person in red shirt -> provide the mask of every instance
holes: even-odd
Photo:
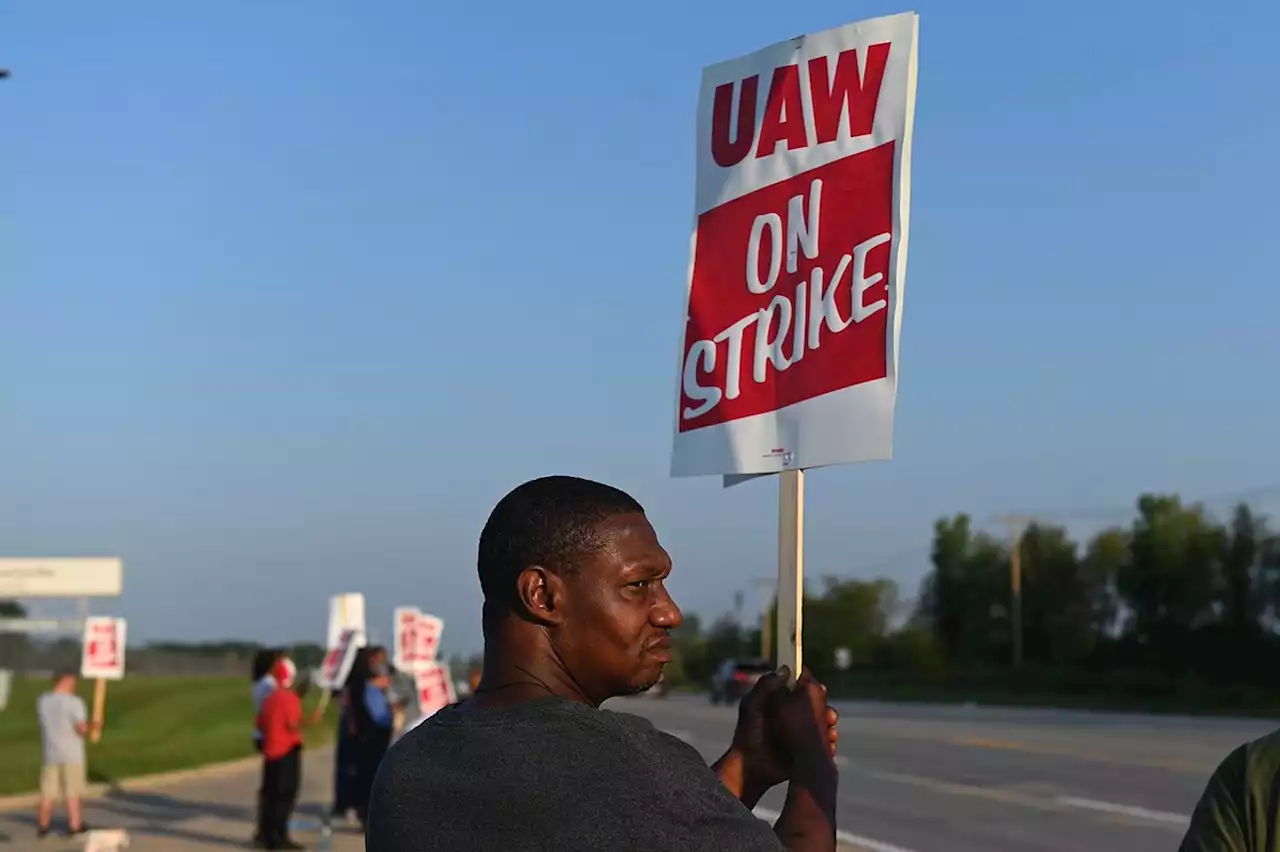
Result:
[[[286,656],[276,661],[271,674],[279,685],[264,701],[256,723],[261,737],[263,760],[261,833],[258,841],[262,848],[270,850],[295,850],[304,848],[288,836],[289,821],[298,796],[301,778],[302,728],[304,724],[301,699],[293,688],[297,670]]]

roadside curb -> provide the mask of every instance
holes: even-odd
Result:
[[[229,761],[221,762],[185,769],[126,778],[114,783],[103,782],[89,785],[84,794],[85,800],[101,798],[113,792],[152,789],[186,781],[210,779],[259,766],[261,757],[252,756]],[[39,802],[39,793],[25,793],[0,797],[0,812],[34,808]]]

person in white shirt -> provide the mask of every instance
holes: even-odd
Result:
[[[82,818],[81,799],[85,790],[86,778],[84,737],[100,725],[88,720],[84,701],[76,693],[76,674],[69,671],[55,675],[53,689],[40,696],[37,703],[37,714],[42,742],[43,761],[41,770],[37,830],[39,838],[50,834],[53,808],[56,800],[62,799],[66,806],[70,835],[81,835],[88,830]]]
[[[261,649],[254,656],[252,677],[253,681],[252,690],[252,696],[254,708],[254,726],[253,735],[255,747],[260,750],[261,744],[261,733],[257,730],[256,721],[266,697],[278,686],[271,672],[276,663],[285,653],[280,649]]]
[[[253,738],[256,751],[262,751],[262,734],[257,725],[257,720],[265,700],[279,685],[271,673],[275,665],[286,653],[281,649],[274,649],[261,649],[256,653],[253,661],[252,674],[253,681],[252,696],[254,707],[254,723]],[[255,833],[252,842],[255,847],[261,845],[263,836],[262,821],[264,812],[263,803],[264,789],[260,786],[258,793],[258,816]]]

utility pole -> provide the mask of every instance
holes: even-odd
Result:
[[[1013,666],[1015,670],[1021,668],[1023,660],[1023,647],[1021,573],[1021,546],[1026,527],[1033,521],[1032,517],[1019,515],[1000,516],[997,520],[1009,528],[1011,540],[1010,564],[1011,576],[1011,623],[1013,654]]]

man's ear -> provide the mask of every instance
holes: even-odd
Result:
[[[523,570],[517,578],[517,594],[523,610],[530,619],[540,624],[551,626],[559,625],[564,620],[565,587],[563,580],[558,574],[541,566],[532,566]]]

